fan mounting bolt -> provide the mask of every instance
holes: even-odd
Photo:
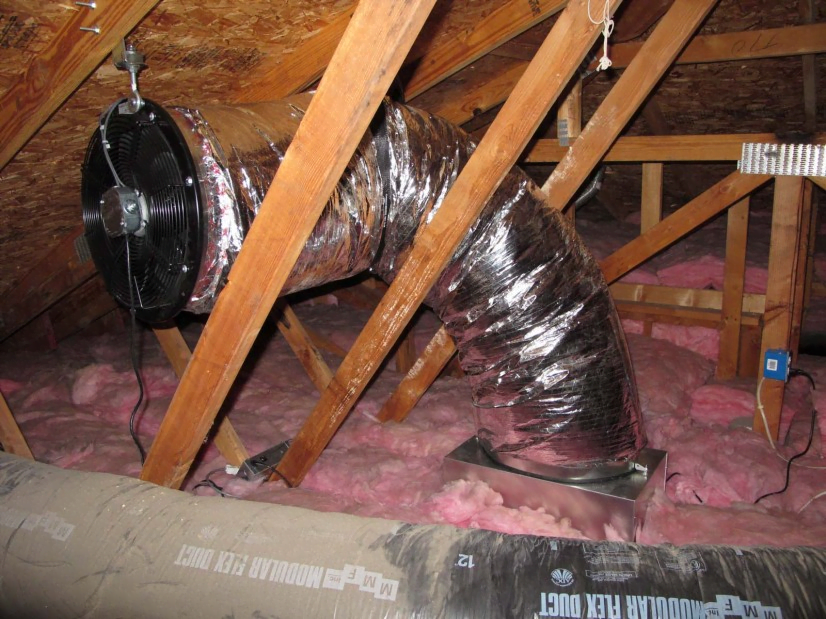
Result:
[[[156,116],[154,112],[150,112],[148,116],[148,117],[150,121],[154,121],[156,118]]]
[[[191,176],[187,176],[185,179],[185,182],[187,186],[192,186],[194,181],[193,182],[193,178]]]
[[[182,273],[187,273],[188,271],[189,270],[187,265],[182,265],[181,269]]]

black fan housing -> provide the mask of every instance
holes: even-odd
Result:
[[[174,316],[187,304],[195,284],[203,250],[204,234],[196,167],[182,134],[168,113],[151,101],[146,100],[138,112],[132,113],[128,101],[115,106],[105,118],[105,135],[111,167],[104,153],[104,143],[101,127],[95,132],[87,149],[82,176],[82,197],[85,234],[95,263],[113,297],[124,305],[135,308],[137,317],[151,323],[161,322]]]

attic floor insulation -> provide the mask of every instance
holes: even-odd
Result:
[[[802,356],[799,364],[812,374],[821,390],[812,392],[805,377],[794,378],[788,385],[777,454],[764,439],[739,423],[751,419],[755,404],[755,381],[743,379],[722,383],[713,379],[714,363],[703,355],[669,341],[628,334],[650,446],[670,453],[667,488],[653,497],[637,540],[643,543],[826,546],[826,497],[806,503],[826,487],[824,447],[826,415],[820,415],[810,452],[793,465],[788,490],[753,504],[759,496],[783,488],[787,458],[803,449],[808,439],[812,406],[826,412],[826,360]],[[224,461],[213,445],[204,448],[183,489],[200,494],[216,494],[210,487],[193,488],[213,471],[210,478],[232,497],[421,523],[442,523],[513,533],[584,538],[567,520],[559,521],[540,510],[504,508],[501,496],[482,482],[442,482],[442,457],[474,433],[469,388],[461,378],[442,376],[403,423],[379,424],[374,417],[402,377],[389,365],[383,369],[299,488],[291,489],[280,483],[248,483],[223,473]],[[138,476],[140,468],[138,453],[128,434],[128,418],[138,394],[130,364],[126,333],[71,338],[49,353],[26,352],[0,360],[0,385],[37,459],[60,467]],[[295,435],[319,396],[282,337],[261,338],[225,405],[234,426],[252,455]],[[150,331],[141,331],[142,371],[147,397],[136,428],[145,447],[149,447],[178,382]],[[323,303],[297,305],[296,312],[307,326],[347,349],[368,317],[368,312]],[[433,316],[425,313],[415,329],[419,351],[439,325]],[[200,328],[196,323],[183,331],[193,347]],[[340,361],[335,356],[324,355],[332,368]],[[607,539],[617,539],[614,532],[606,531]]]

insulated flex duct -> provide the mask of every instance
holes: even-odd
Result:
[[[725,546],[651,546],[611,542],[589,542],[432,525],[419,525],[247,501],[194,496],[125,477],[61,469],[0,453],[0,545],[5,550],[0,564],[0,617],[19,619],[239,619],[336,617],[366,619],[484,619],[556,617],[698,618],[705,617],[817,618],[826,616],[826,553],[818,548],[736,548]]]
[[[625,341],[611,298],[598,266],[566,219],[546,204],[538,187],[516,167],[507,175],[459,247],[426,299],[457,343],[460,362],[472,385],[479,439],[494,459],[516,468],[567,479],[585,479],[592,472],[601,477],[624,473],[644,444],[638,400]],[[431,219],[475,147],[461,129],[433,116],[387,100],[352,159],[294,267],[283,292],[287,294],[369,270],[391,283],[424,225]],[[164,116],[174,125],[166,134],[184,140],[197,174],[203,238],[198,267],[185,309],[198,312],[210,311],[310,99],[305,97],[246,106],[157,109],[151,117]],[[149,199],[146,238],[153,236],[151,220],[158,207]],[[118,159],[113,166],[130,167]]]

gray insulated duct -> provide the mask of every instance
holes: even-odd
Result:
[[[426,299],[457,343],[460,362],[471,383],[480,442],[497,461],[513,467],[570,479],[585,470],[605,476],[627,471],[645,442],[636,390],[623,333],[600,269],[565,218],[545,204],[541,192],[521,170],[511,170],[461,244]],[[165,318],[181,309],[207,313],[212,307],[310,99],[304,96],[288,100],[239,107],[161,108],[149,102],[137,115],[112,107],[90,145],[84,172],[84,218],[92,252],[111,292],[125,304],[138,303],[138,315],[151,320]],[[387,100],[354,155],[288,279],[284,294],[370,271],[392,283],[420,230],[431,219],[475,147],[466,134],[448,122]],[[109,143],[110,164],[103,155],[103,142]],[[129,218],[129,204],[141,217]]]

